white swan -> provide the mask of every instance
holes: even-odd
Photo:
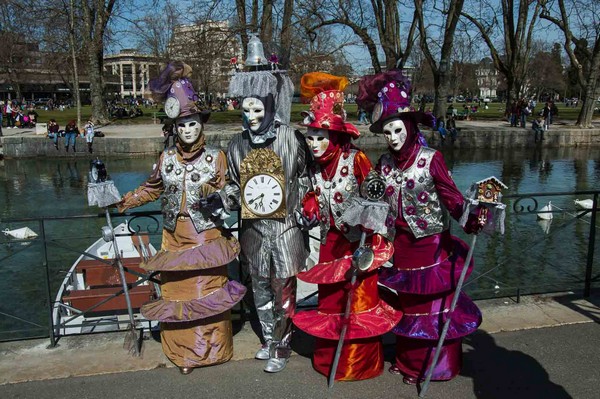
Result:
[[[547,205],[541,208],[539,212],[537,213],[537,217],[538,219],[547,220],[553,220],[552,205],[550,200]]]

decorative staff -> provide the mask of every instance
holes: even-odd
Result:
[[[369,269],[373,263],[375,255],[372,249],[364,244],[367,234],[366,229],[372,230],[376,233],[385,233],[385,221],[388,211],[389,205],[379,201],[384,195],[386,186],[385,182],[375,171],[371,171],[360,186],[360,193],[363,198],[358,200],[354,206],[350,206],[344,213],[343,218],[350,225],[359,225],[363,226],[359,246],[352,255],[352,262],[350,287],[347,298],[340,335],[328,381],[328,388],[333,387],[338,366],[348,327],[350,323],[350,313],[352,305],[353,295],[358,275],[361,271],[365,271]]]
[[[482,230],[487,233],[492,233],[498,230],[502,235],[504,232],[504,222],[506,205],[501,202],[502,194],[502,189],[507,189],[507,186],[494,176],[492,176],[477,182],[473,183],[469,191],[467,192],[463,215],[460,222],[463,227],[467,222],[468,217],[471,211],[477,212],[478,216],[478,223]],[[472,258],[474,249],[477,239],[477,234],[473,234],[469,250],[455,290],[455,294],[437,344],[433,359],[418,397],[424,397],[428,388],[434,371],[438,361],[442,346],[446,337],[451,320]]]
[[[136,356],[141,355],[140,344],[141,340],[137,340],[136,327],[136,323],[133,315],[133,311],[120,252],[118,248],[109,210],[109,206],[121,201],[121,197],[114,183],[108,175],[104,164],[100,159],[91,161],[89,174],[88,191],[88,205],[92,206],[95,205],[104,208],[107,225],[102,228],[102,236],[105,242],[112,241],[115,255],[115,262],[119,271],[122,284],[123,292],[127,306],[130,323],[128,332],[125,337],[124,344],[124,348]]]

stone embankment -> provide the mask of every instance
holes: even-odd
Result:
[[[459,132],[457,140],[451,144],[448,139],[444,145],[451,145],[457,148],[511,148],[541,146],[552,147],[600,146],[600,126],[590,129],[581,129],[559,122],[551,126],[550,130],[545,133],[545,141],[535,144],[532,129],[510,127],[506,122],[500,121],[458,121]],[[164,138],[162,137],[160,124],[152,125],[121,125],[107,126],[100,128],[106,137],[95,138],[93,147],[94,155],[107,156],[134,156],[155,155],[163,149]],[[20,129],[4,129],[4,136],[0,138],[3,156],[7,158],[40,157],[58,157],[89,156],[85,142],[82,138],[77,138],[77,152],[65,152],[64,139],[60,138],[58,149],[54,147],[53,142],[44,135],[36,135],[34,130]],[[225,149],[231,138],[240,131],[240,125],[214,125],[208,124],[205,131],[208,143]],[[368,132],[368,126],[358,125],[362,135],[355,143],[363,149],[386,148],[385,137]],[[440,145],[440,138],[436,131],[423,130],[429,144],[435,147]]]

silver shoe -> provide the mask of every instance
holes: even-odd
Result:
[[[255,359],[262,360],[268,360],[270,357],[270,343],[267,342],[257,351],[255,355]]]
[[[280,371],[284,370],[289,359],[285,358],[270,358],[267,363],[266,367],[264,369],[265,372],[274,373],[280,372]]]

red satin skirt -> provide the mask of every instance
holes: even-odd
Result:
[[[384,361],[382,340],[381,335],[372,337],[346,340],[342,349],[335,379],[342,381],[362,380],[380,376],[384,368]],[[353,293],[351,311],[352,313],[367,311],[376,306],[379,301],[377,285],[377,272],[372,272],[358,278],[356,286]],[[344,312],[349,291],[349,281],[332,284],[319,284],[319,312],[327,314]],[[326,262],[352,253],[359,243],[349,243],[342,234],[335,230],[329,230],[327,238],[327,243],[320,248],[320,262]],[[338,342],[337,340],[332,340],[317,338],[313,361],[314,369],[323,375],[329,376]]]

